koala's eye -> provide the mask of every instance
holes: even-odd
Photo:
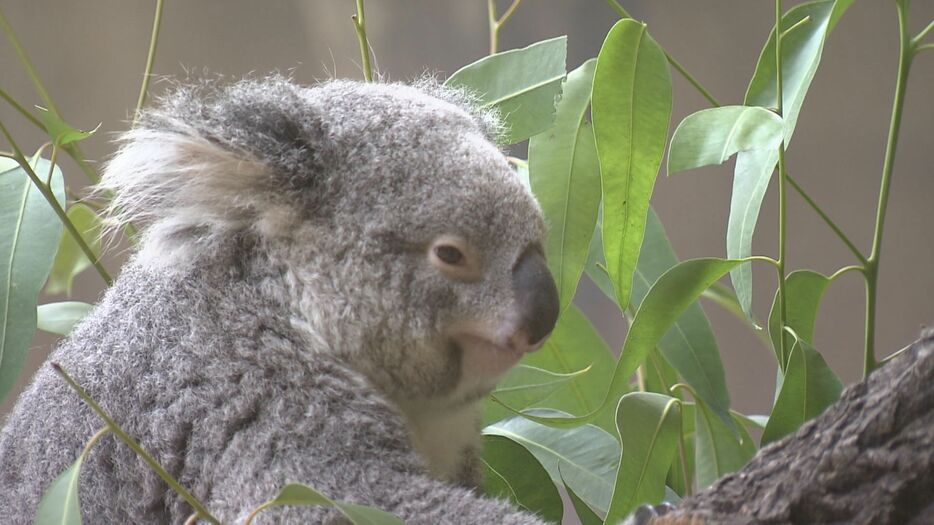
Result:
[[[432,266],[444,276],[457,281],[468,282],[479,280],[482,276],[481,262],[475,250],[462,238],[452,235],[442,235],[435,239],[428,248],[428,259]]]
[[[434,248],[435,254],[440,260],[449,265],[458,265],[464,262],[464,255],[457,247],[449,245],[439,245]]]

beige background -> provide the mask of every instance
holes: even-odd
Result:
[[[822,64],[808,96],[788,158],[789,169],[860,247],[869,248],[896,69],[897,35],[893,1],[859,0],[847,14],[827,44]],[[187,71],[208,71],[233,76],[281,69],[308,83],[334,75],[360,78],[358,48],[349,18],[354,8],[352,0],[288,1],[207,0],[185,2],[168,0],[155,70],[159,75],[184,76]],[[136,99],[148,43],[154,2],[119,0],[2,0],[2,6],[67,120],[79,127],[91,128],[102,122],[101,131],[83,145],[90,159],[106,159],[114,133],[123,130]],[[934,105],[930,104],[934,80],[933,52],[918,57],[911,77],[890,202],[882,264],[877,343],[881,355],[900,348],[915,338],[923,324],[934,321],[934,235],[930,232],[934,216]],[[654,37],[703,82],[723,103],[740,103],[763,43],[772,24],[773,2],[740,0],[624,0],[634,16],[647,22]],[[392,79],[407,80],[427,70],[446,75],[488,50],[484,0],[369,0],[367,13],[368,29],[380,69]],[[681,258],[724,255],[731,177],[730,165],[659,179],[653,201]],[[597,54],[604,36],[617,17],[602,0],[527,0],[502,32],[502,50],[562,34],[569,35],[568,69]],[[735,408],[761,413],[769,408],[774,380],[773,358],[739,322],[709,303],[705,308],[717,330]],[[846,382],[855,381],[860,375],[864,295],[861,277],[851,273],[832,285],[824,298],[815,343]],[[790,267],[810,267],[826,273],[853,262],[851,254],[790,189]],[[6,40],[0,42],[0,85],[26,105],[40,103]],[[760,219],[754,246],[757,254],[777,254],[777,197],[773,183]],[[622,322],[601,312],[602,304],[590,285],[583,286],[580,300],[597,317],[611,344],[618,348],[626,331]],[[686,114],[705,107],[705,102],[676,74],[673,128]],[[0,118],[12,128],[21,146],[34,151],[43,138],[4,104],[0,104]],[[755,308],[760,319],[767,316],[775,284],[772,270],[757,268]],[[100,281],[90,270],[79,279],[76,298],[93,302],[100,292]],[[923,0],[912,5],[913,34],[934,17],[934,2]],[[26,378],[40,365],[55,339],[41,334],[36,338]],[[65,163],[67,178],[76,187],[86,182],[72,164]],[[106,261],[116,274],[120,257]],[[9,411],[11,400],[0,406],[0,415]]]

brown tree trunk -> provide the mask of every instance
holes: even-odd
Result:
[[[872,374],[868,379],[845,390],[840,400],[819,417],[803,426],[797,433],[763,449],[740,471],[726,476],[705,490],[687,499],[673,512],[652,522],[658,524],[866,524],[934,524],[934,331],[929,331],[908,349]]]

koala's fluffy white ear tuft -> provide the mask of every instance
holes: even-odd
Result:
[[[195,131],[177,127],[171,130],[139,128],[129,131],[121,139],[122,145],[107,166],[95,192],[112,194],[112,200],[107,213],[109,226],[115,228],[130,223],[145,228],[145,242],[156,245],[166,255],[197,246],[200,250],[249,229],[266,236],[285,231],[296,219],[282,200],[276,186],[276,177],[269,166],[245,152],[231,150],[207,139]]]

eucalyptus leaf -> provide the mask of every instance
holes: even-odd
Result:
[[[566,482],[589,507],[599,512],[606,512],[613,488],[613,481],[620,452],[620,445],[612,435],[594,425],[584,425],[568,430],[558,429],[539,424],[520,415],[487,426],[483,431],[484,436],[493,435],[506,437],[522,445],[538,459],[556,485]],[[528,411],[530,415],[547,418],[567,416],[554,410],[535,409]]]
[[[674,456],[680,430],[680,404],[677,399],[656,393],[635,392],[621,397],[617,410],[617,421],[619,433],[622,439],[622,453],[611,502],[605,519],[605,523],[618,523],[639,505],[644,503],[659,504],[665,496],[665,479]]]
[[[586,376],[592,369],[591,364],[579,370],[568,373],[558,373],[521,363],[513,368],[506,377],[500,382],[492,393],[499,401],[515,410],[521,410],[532,406],[542,401],[575,379],[580,379],[583,383],[587,382]],[[497,410],[492,415],[488,414],[484,419],[484,423],[490,423],[509,413],[508,411],[501,414]],[[498,408],[504,411],[498,404],[492,404],[494,408]]]
[[[568,497],[571,501],[581,525],[603,525],[603,520],[568,486],[565,482],[564,487]]]
[[[62,227],[56,214],[19,166],[4,162],[5,171],[0,172],[0,402],[17,380],[36,329],[37,297],[51,269]],[[64,203],[65,197],[63,177],[57,166],[51,176],[52,191],[60,203]],[[35,159],[31,165],[37,173],[48,173],[50,163],[43,159]]]
[[[297,483],[291,483],[284,486],[275,498],[263,504],[263,508],[278,506],[301,506],[318,505],[337,508],[353,525],[402,525],[403,521],[389,513],[378,509],[357,504],[348,503],[332,500],[309,486]]]
[[[567,40],[566,35],[536,43],[524,48],[506,51],[485,57],[458,70],[447,79],[445,85],[467,88],[479,95],[481,107],[497,109],[507,128],[501,140],[506,144],[515,144],[549,128],[555,120],[555,103],[561,92],[562,82],[566,74],[566,58]]]
[[[44,108],[39,107],[39,119],[42,123],[48,135],[52,140],[53,144],[58,146],[62,146],[85,139],[92,135],[97,129],[89,131],[81,131],[69,125],[57,114]]]
[[[486,435],[483,440],[482,462],[488,472],[496,473],[494,478],[486,477],[497,481],[492,484],[484,484],[484,492],[489,496],[509,498],[520,507],[533,513],[552,523],[560,523],[564,512],[563,502],[559,493],[548,473],[531,453],[523,446],[509,438],[497,435]],[[496,482],[501,481],[507,485],[508,490],[503,491]]]
[[[822,274],[808,270],[799,270],[787,275],[785,279],[785,290],[786,326],[794,330],[798,337],[812,344],[815,323],[821,299],[827,287],[830,283],[830,279]],[[795,342],[793,337],[786,333],[784,350],[781,346],[780,339],[781,330],[780,294],[778,290],[773,301],[768,323],[769,333],[780,369],[784,371],[790,354]]]
[[[74,326],[84,318],[91,310],[93,306],[86,303],[74,301],[66,301],[68,302],[49,303],[38,306],[37,311],[37,328],[50,333],[66,336],[70,333]]]
[[[50,275],[45,289],[46,293],[52,294],[65,293],[70,296],[74,277],[92,265],[92,261],[89,260],[70,233],[66,231],[62,235]],[[95,256],[99,256],[101,248],[102,221],[94,211],[85,205],[79,203],[71,206],[68,210],[67,215]]]
[[[617,22],[609,31],[597,59],[592,98],[592,116],[603,191],[603,210],[602,223],[604,252],[610,277],[613,282],[618,304],[627,306],[643,238],[649,202],[666,144],[672,103],[670,74],[665,53],[649,35],[644,24],[625,18]]]
[[[728,473],[736,471],[743,467],[755,453],[754,446],[750,451],[751,440],[743,440],[741,437],[744,430],[738,425],[727,426],[707,405],[699,396],[695,396],[695,477],[697,489],[701,490]],[[741,433],[735,430],[741,429]]]
[[[808,21],[791,32],[782,40],[783,90],[782,116],[784,123],[784,141],[786,145],[790,142],[804,99],[818,66],[834,2],[829,0],[798,5],[787,12],[782,18],[782,28],[788,28],[807,17]],[[771,150],[751,150],[740,152],[736,161],[727,236],[727,257],[741,260],[751,255],[752,241],[762,201],[778,159],[777,147]],[[777,107],[775,46],[775,32],[774,28],[762,52],[745,97],[745,106]],[[752,267],[745,265],[734,270],[730,276],[739,301],[747,315],[752,318]]]
[[[760,107],[738,106],[723,106],[699,111],[686,117],[675,130],[670,143],[667,170],[669,175],[677,172],[704,166],[720,164],[740,151],[777,148],[782,139],[783,129],[782,118],[772,111]]]
[[[596,61],[592,59],[568,74],[561,99],[557,104],[555,124],[547,131],[532,137],[529,144],[529,171],[532,190],[540,204],[549,227],[546,245],[546,258],[557,285],[562,312],[573,299],[586,260],[591,237],[595,226],[601,197],[600,174],[592,126],[585,119],[590,100]]]
[[[843,388],[842,382],[828,366],[821,355],[806,340],[800,339],[795,344],[791,351],[779,393],[760,440],[763,446],[796,431],[803,423],[819,415],[829,406],[838,400]]]
[[[78,481],[83,460],[83,455],[58,476],[46,490],[39,504],[34,521],[34,525],[81,525],[82,521],[78,490]]]

